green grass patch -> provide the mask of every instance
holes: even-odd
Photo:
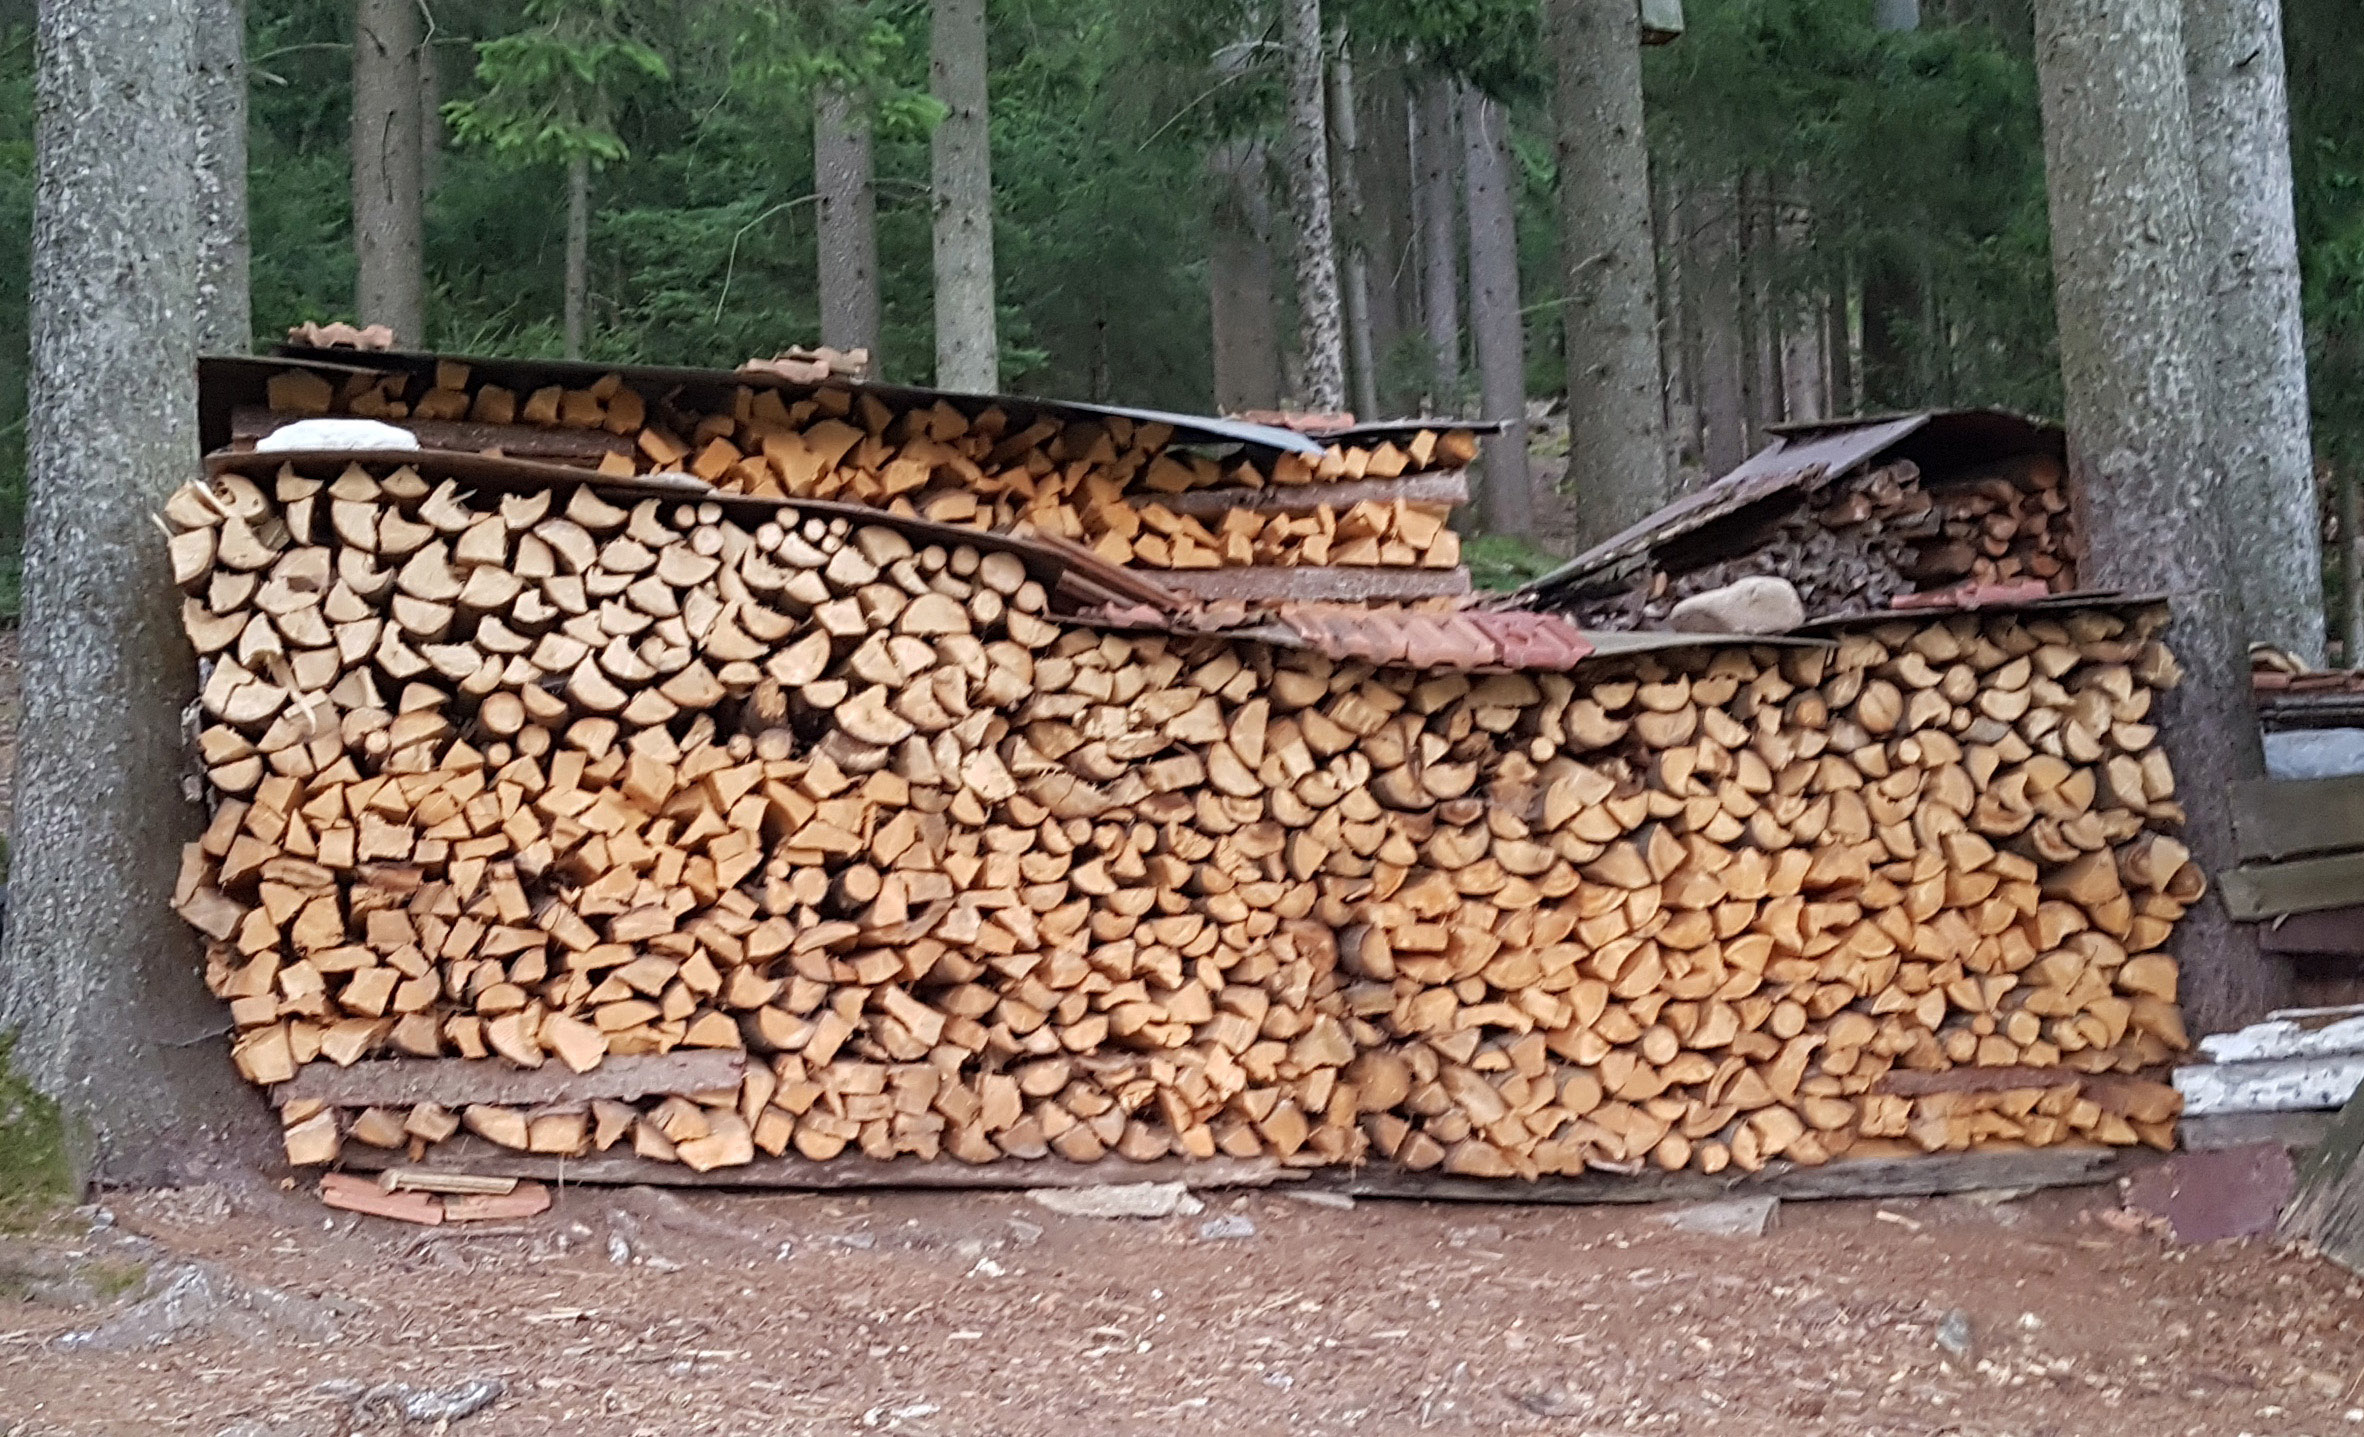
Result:
[[[1483,534],[1465,538],[1462,548],[1462,560],[1470,571],[1473,584],[1482,591],[1511,591],[1561,565],[1561,558],[1516,536],[1499,534]]]
[[[65,1119],[57,1104],[16,1073],[8,1060],[15,1041],[13,1035],[0,1038],[0,1228],[21,1231],[39,1225],[47,1216],[77,1200],[79,1190]]]

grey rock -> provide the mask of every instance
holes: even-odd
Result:
[[[1212,1218],[1200,1225],[1198,1235],[1203,1240],[1227,1240],[1253,1238],[1256,1234],[1256,1228],[1252,1220],[1243,1215],[1231,1214]]]
[[[1723,1199],[1689,1206],[1653,1215],[1654,1221],[1680,1231],[1717,1236],[1756,1237],[1763,1235],[1778,1210],[1779,1199],[1771,1195]]]
[[[1787,632],[1805,623],[1805,610],[1797,589],[1788,581],[1777,576],[1757,575],[1679,601],[1669,614],[1669,626],[1677,632],[1743,634],[1773,634]]]
[[[1966,1358],[1973,1348],[1973,1333],[1970,1319],[1964,1310],[1957,1308],[1948,1311],[1936,1327],[1935,1336],[1938,1345],[1957,1358]]]
[[[250,1342],[293,1339],[315,1343],[334,1342],[338,1335],[337,1325],[323,1304],[266,1287],[244,1285],[207,1265],[189,1263],[152,1281],[152,1294],[96,1328],[65,1334],[56,1343],[65,1350],[112,1352],[138,1350],[205,1333],[219,1333]]]
[[[1135,1218],[1146,1219],[1194,1215],[1204,1210],[1204,1204],[1179,1182],[1165,1183],[1107,1184],[1076,1188],[1046,1188],[1029,1190],[1027,1197],[1037,1205],[1064,1215],[1097,1218]]]

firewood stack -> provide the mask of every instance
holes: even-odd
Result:
[[[1469,430],[1419,430],[1402,443],[1332,443],[1318,457],[1292,452],[1217,461],[1175,445],[1172,425],[1111,414],[1065,421],[1046,417],[1021,426],[997,406],[971,417],[947,400],[896,407],[873,391],[827,385],[793,401],[773,387],[740,386],[728,412],[685,411],[674,398],[651,399],[613,373],[578,391],[554,385],[525,394],[475,379],[468,364],[444,360],[421,393],[404,372],[354,374],[340,385],[310,370],[287,369],[268,386],[269,423],[333,413],[410,424],[432,445],[476,447],[488,427],[523,426],[570,433],[584,441],[547,456],[583,464],[610,478],[685,471],[727,493],[776,498],[838,499],[941,522],[1000,531],[1027,528],[1091,546],[1113,562],[1158,570],[1328,566],[1452,570],[1460,564],[1459,536],[1444,523],[1456,500],[1376,498],[1290,503],[1329,486],[1429,474],[1458,476],[1477,456],[1477,440]],[[1211,492],[1233,503],[1172,505],[1176,496]]]
[[[525,1153],[626,1151],[707,1171],[780,1154],[957,1160],[1266,1157],[1304,1166],[1377,1159],[1477,1176],[1737,1165],[1996,1143],[2168,1141],[2173,1091],[2131,1077],[2182,1047],[2168,937],[2202,878],[2168,831],[2181,817],[2147,714],[2175,673],[2154,612],[1884,623],[1824,647],[1695,648],[1535,675],[1397,671],[1229,638],[1107,635],[1061,623],[1022,552],[935,544],[782,507],[593,490],[475,495],[375,459],[187,487],[166,508],[187,630],[205,665],[198,749],[214,796],[212,822],[185,854],[175,906],[208,940],[207,982],[231,1006],[239,1071],[268,1086],[310,1064],[460,1057],[591,1074],[614,1059],[716,1048],[750,1055],[735,1086],[541,1105],[282,1106],[293,1159],[329,1163],[350,1143],[423,1152],[462,1131]]]
[[[2049,453],[2028,453],[1930,481],[1912,461],[1901,459],[1827,483],[1746,541],[1743,552],[1684,567],[1672,560],[1668,568],[1645,572],[1624,590],[1583,600],[1578,611],[1590,628],[1662,627],[1676,602],[1752,575],[1777,575],[1795,585],[1809,615],[1855,614],[1888,609],[1898,597],[1968,582],[1983,585],[2039,580],[2053,593],[2074,588],[2074,567],[2062,467]],[[1735,546],[1728,536],[1707,551],[1722,552]]]

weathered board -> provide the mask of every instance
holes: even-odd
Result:
[[[848,1154],[820,1162],[797,1157],[760,1157],[748,1164],[698,1172],[684,1165],[641,1158],[625,1152],[572,1157],[527,1154],[463,1134],[438,1145],[429,1161],[412,1163],[403,1152],[347,1145],[341,1164],[366,1172],[399,1165],[410,1172],[447,1171],[593,1185],[646,1185],[811,1190],[882,1188],[1013,1190],[1151,1182],[1184,1182],[1193,1187],[1261,1186],[1303,1179],[1306,1170],[1286,1168],[1272,1159],[1166,1159],[1143,1163],[1113,1157],[1085,1164],[1060,1160],[1010,1161],[973,1165],[954,1161],[877,1160]]]
[[[396,1059],[365,1062],[342,1068],[328,1061],[303,1065],[291,1080],[272,1089],[275,1103],[310,1099],[340,1107],[395,1106],[429,1103],[455,1108],[470,1104],[528,1105],[705,1092],[740,1084],[746,1055],[736,1050],[711,1049],[661,1055],[612,1057],[590,1072],[578,1074],[555,1062],[527,1070],[498,1059]]]
[[[2108,1181],[2158,1158],[2156,1152],[2089,1145],[2062,1145],[2043,1149],[2017,1148],[1836,1161],[1817,1167],[1795,1167],[1777,1161],[1758,1173],[1647,1172],[1633,1175],[1611,1173],[1520,1182],[1370,1168],[1351,1175],[1317,1175],[1309,1184],[1359,1197],[1497,1203],[1591,1204],[1705,1200],[1730,1196],[1761,1195],[1800,1200],[1921,1196],[1970,1191],[2089,1185]]]
[[[1467,569],[1435,570],[1352,566],[1296,567],[1253,566],[1243,568],[1155,571],[1160,582],[1202,600],[1285,601],[1348,601],[1461,596],[1472,591]]]
[[[2174,1070],[2173,1081],[2184,1100],[2184,1113],[2193,1116],[2246,1112],[2267,1112],[2335,1108],[2346,1102],[2364,1081],[2364,1054],[2346,1053],[2326,1056],[2188,1066]]]
[[[2282,1215],[2279,1232],[2286,1239],[2312,1242],[2321,1253],[2352,1271],[2364,1272],[2364,1096],[2350,1097],[2319,1146],[2299,1167],[2296,1194]]]
[[[2364,774],[2305,780],[2256,780],[2233,783],[2231,790],[2237,852],[2243,860],[2279,860],[2299,854],[2336,852],[2364,847]]]
[[[2331,856],[2245,866],[2219,874],[2219,889],[2229,913],[2237,920],[2252,921],[2290,914],[2313,912],[2364,903],[2364,853],[2348,853]]]

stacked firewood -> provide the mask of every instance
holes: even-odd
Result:
[[[1403,443],[1333,443],[1318,457],[1297,453],[1219,461],[1175,447],[1172,425],[1112,414],[1067,421],[1047,417],[1021,426],[997,406],[971,417],[946,400],[898,407],[870,391],[828,385],[794,401],[770,387],[739,386],[727,411],[684,410],[676,399],[651,400],[614,373],[579,391],[553,385],[524,394],[475,379],[468,364],[445,360],[423,390],[406,373],[356,373],[340,385],[315,372],[290,369],[271,380],[267,394],[274,421],[336,413],[406,423],[437,447],[476,447],[510,425],[561,431],[580,440],[536,456],[582,464],[609,478],[685,471],[725,492],[760,497],[844,500],[947,523],[1005,532],[1022,526],[1095,547],[1117,562],[1165,570],[1273,565],[1454,568],[1459,562],[1459,537],[1443,525],[1450,504],[1363,503],[1291,516],[1259,512],[1254,496],[1270,488],[1376,480],[1466,468],[1477,455],[1469,430],[1418,430]],[[1160,506],[1159,498],[1213,489],[1239,492],[1243,502],[1204,521]]]
[[[1910,460],[1899,460],[1823,485],[1746,541],[1743,551],[1688,566],[1644,573],[1623,591],[1586,600],[1579,608],[1590,626],[1613,628],[1655,627],[1663,624],[1678,601],[1753,575],[1781,576],[1797,588],[1808,615],[1864,613],[1888,608],[1900,596],[1965,582],[1984,584],[2039,580],[2056,593],[2075,586],[2061,465],[2049,454],[2028,454],[1948,476],[1932,484]],[[1728,535],[1709,550],[1723,554],[1735,545]]]
[[[389,460],[189,486],[166,509],[187,630],[205,665],[198,749],[215,799],[211,824],[185,854],[175,905],[208,939],[207,982],[230,1005],[239,1071],[274,1086],[309,1065],[455,1057],[590,1075],[619,1058],[743,1050],[745,1075],[727,1087],[545,1103],[285,1104],[290,1155],[330,1162],[347,1142],[421,1150],[463,1131],[529,1153],[629,1150],[706,1169],[778,1154],[936,1159],[1269,1156],[1300,1165],[1381,1158],[1472,1175],[1814,1161],[1885,1144],[2165,1140],[2172,1094],[2129,1077],[2182,1047],[2168,935],[2202,879],[2168,831],[2180,818],[2148,705],[2176,675],[2150,614],[1888,623],[1827,648],[1707,648],[1539,674],[1411,673],[1226,638],[1107,635],[1059,623],[1022,550],[939,545],[782,507],[594,491],[470,495]]]

